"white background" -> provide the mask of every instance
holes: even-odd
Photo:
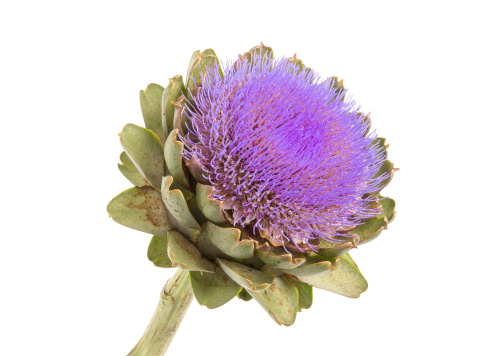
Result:
[[[274,48],[275,56],[292,56],[295,51],[306,64],[326,76],[339,75],[364,110],[372,113],[373,126],[390,144],[389,158],[401,169],[385,192],[397,201],[397,218],[377,240],[351,253],[371,286],[359,299],[349,299],[316,289],[313,308],[299,314],[294,327],[278,327],[254,300],[248,303],[235,299],[217,310],[208,310],[194,301],[167,355],[427,355],[480,354],[481,313],[479,260],[481,195],[480,162],[481,35],[480,12],[475,1],[401,1],[397,2],[335,1],[203,1],[5,1],[0,4],[0,147],[1,151],[0,346],[1,355],[126,355],[137,342],[154,312],[162,286],[175,270],[155,268],[145,257],[150,236],[115,224],[105,212],[110,199],[131,185],[116,168],[121,150],[117,135],[127,122],[143,125],[137,93],[153,81],[165,86],[169,77],[185,73],[193,50],[213,48],[222,60],[233,59],[261,41]]]

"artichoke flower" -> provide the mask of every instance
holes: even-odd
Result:
[[[134,186],[115,197],[108,205],[108,214],[119,224],[153,235],[147,254],[154,265],[163,268],[178,267],[179,271],[172,282],[165,287],[163,296],[174,297],[176,286],[184,285],[183,303],[189,305],[188,293],[193,293],[199,304],[216,309],[236,297],[246,301],[255,299],[278,324],[289,326],[294,323],[298,312],[312,305],[313,287],[355,298],[367,289],[367,283],[349,254],[350,250],[376,238],[395,217],[395,202],[379,193],[389,183],[395,170],[387,155],[385,139],[370,131],[370,119],[347,94],[342,82],[336,76],[325,80],[295,57],[274,59],[272,49],[261,43],[232,62],[222,66],[213,50],[196,51],[191,58],[185,80],[179,75],[171,78],[165,88],[153,83],[139,93],[145,128],[128,123],[119,135],[122,147],[119,169]],[[166,304],[160,303],[160,309],[144,336],[131,354],[163,355],[173,335],[162,334],[162,323],[166,321]],[[161,345],[152,346],[152,334],[157,332],[165,338]],[[183,312],[178,305],[174,311],[182,320]]]

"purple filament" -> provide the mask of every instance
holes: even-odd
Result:
[[[322,81],[320,76],[311,70],[301,69],[287,59],[272,59],[253,56],[253,61],[242,60],[226,64],[223,79],[217,68],[207,68],[193,106],[185,110],[191,125],[188,135],[181,137],[186,146],[184,156],[189,160],[194,154],[205,168],[205,175],[214,187],[214,198],[224,202],[224,209],[231,209],[235,224],[260,230],[279,242],[291,241],[297,244],[319,238],[336,242],[347,233],[338,232],[359,225],[361,220],[373,217],[380,212],[372,203],[376,198],[368,193],[375,191],[387,174],[374,178],[384,161],[383,149],[372,144],[377,135],[373,132],[367,135],[369,128],[367,116],[359,112],[359,106],[350,98],[342,100],[347,91],[337,93],[330,80]]]

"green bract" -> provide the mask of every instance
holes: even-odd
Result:
[[[120,134],[121,145],[124,149],[120,158],[119,170],[134,186],[115,197],[108,205],[107,211],[115,221],[128,227],[154,235],[148,249],[148,258],[155,266],[164,268],[175,267],[189,271],[192,288],[199,303],[210,308],[216,308],[236,297],[246,301],[255,299],[278,324],[293,325],[298,311],[310,308],[313,298],[312,287],[323,289],[349,297],[356,298],[367,289],[367,283],[347,251],[377,237],[395,217],[395,202],[378,194],[388,184],[394,171],[393,164],[387,159],[377,174],[389,173],[390,177],[385,180],[382,187],[373,193],[378,199],[374,204],[382,208],[378,216],[368,219],[351,231],[344,241],[337,243],[321,240],[316,251],[288,251],[260,235],[256,236],[232,225],[229,212],[223,210],[223,202],[212,198],[213,188],[202,174],[202,168],[195,158],[188,162],[183,159],[184,144],[177,137],[186,133],[188,123],[184,113],[186,105],[190,105],[197,86],[201,86],[201,76],[206,67],[214,68],[218,60],[213,50],[209,49],[202,52],[196,51],[189,62],[187,75],[184,79],[179,75],[172,77],[165,89],[157,84],[150,84],[145,91],[140,91],[140,102],[146,128],[127,123]],[[272,49],[261,44],[242,56],[249,61],[254,52],[273,56]],[[334,77],[328,79],[337,87],[343,88],[343,82]],[[379,138],[373,143],[381,146],[386,152],[385,139]],[[295,55],[291,60],[303,68],[303,64]]]

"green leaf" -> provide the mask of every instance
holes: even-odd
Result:
[[[317,276],[329,273],[335,270],[338,263],[339,259],[329,261],[317,261],[312,263],[308,261],[304,264],[296,268],[292,269],[279,269],[281,272],[296,276],[297,277],[306,277]]]
[[[284,277],[276,277],[268,289],[258,292],[247,290],[247,291],[269,314],[278,324],[287,326],[292,325],[295,321],[298,308],[298,299],[299,297],[297,288],[293,285]]]
[[[362,220],[363,225],[359,225],[354,229],[350,231],[350,234],[354,235],[354,234],[358,235],[360,239],[359,243],[360,245],[371,241],[380,235],[382,231],[387,229],[388,221],[386,217],[374,217],[366,220]]]
[[[178,129],[173,129],[167,138],[164,149],[164,156],[168,169],[175,181],[185,188],[190,190],[190,185],[187,177],[184,172],[182,155],[184,147],[183,143],[177,140]]]
[[[356,235],[346,238],[346,240],[338,243],[331,242],[321,239],[319,240],[320,246],[319,251],[318,249],[317,254],[325,258],[333,258],[344,254],[354,248],[357,248],[357,244],[359,243],[359,236]]]
[[[181,135],[185,136],[189,131],[192,126],[189,119],[186,115],[185,108],[191,106],[184,95],[181,95],[178,100],[178,101],[173,103],[175,108],[173,120],[173,125],[174,129],[178,129]]]
[[[118,223],[127,227],[151,234],[156,235],[166,235],[167,231],[171,226],[167,215],[167,211],[162,200],[161,195],[158,191],[149,187],[139,188],[133,187],[121,193],[110,201],[107,208],[109,215]]]
[[[380,183],[379,188],[375,191],[370,194],[377,195],[389,184],[393,177],[394,172],[398,169],[395,169],[393,163],[388,160],[385,160],[383,164],[379,170],[375,175],[374,178],[376,178],[386,173],[388,176]]]
[[[308,309],[312,306],[313,300],[313,291],[312,286],[295,279],[289,278],[287,279],[293,284],[294,284],[298,291],[299,297],[299,310],[304,309]]]
[[[344,255],[344,259],[345,257],[354,267],[358,268],[358,267],[353,259],[349,253],[347,253]]]
[[[173,180],[172,176],[167,176],[162,179],[161,193],[163,201],[167,209],[168,216],[172,226],[178,231],[187,236],[194,242],[199,234],[201,229],[199,224],[190,212],[186,201],[181,191],[177,189],[169,190]]]
[[[338,77],[334,76],[327,79],[328,80],[330,81],[330,84],[335,91],[335,95],[333,97],[330,101],[331,102],[335,100],[344,92],[345,88],[343,84],[343,80],[338,80]],[[345,98],[345,95],[343,95],[343,97],[341,99],[342,102]]]
[[[134,185],[138,187],[141,187],[149,185],[147,181],[138,170],[125,152],[123,151],[120,156],[121,164],[118,164],[118,167],[122,174]]]
[[[204,223],[207,221],[208,221],[199,208],[197,204],[196,199],[192,199],[187,202],[189,210],[198,223],[202,225]]]
[[[165,89],[163,93],[162,100],[162,128],[166,138],[173,129],[173,123],[175,107],[172,103],[178,101],[179,98],[186,90],[184,86],[182,76],[178,75],[169,79],[169,84]]]
[[[301,74],[303,71],[304,69],[304,76],[305,78],[311,75],[312,73],[312,69],[306,66],[303,63],[299,58],[298,60],[296,53],[295,53],[293,57],[289,58],[289,62],[296,64],[298,68],[297,73],[297,74]],[[311,79],[310,82],[311,83],[313,79]]]
[[[249,301],[253,299],[253,298],[243,287],[242,289],[237,296],[240,299],[244,301]]]
[[[211,262],[202,256],[199,251],[190,241],[177,231],[167,231],[168,249],[168,255],[173,265],[185,270],[208,272],[214,273],[217,267]]]
[[[222,201],[211,199],[214,189],[211,185],[204,185],[200,183],[197,183],[196,188],[196,199],[198,206],[203,213],[206,218],[215,223],[220,224],[227,222],[224,215]]]
[[[242,288],[230,278],[219,268],[217,268],[215,273],[204,273],[191,271],[190,274],[191,278],[191,282],[195,297],[200,305],[205,305],[208,309],[213,309],[221,306],[228,302],[240,292]]]
[[[206,171],[200,161],[199,161],[195,155],[193,155],[190,160],[186,164],[186,166],[189,170],[192,175],[195,179],[197,181],[203,184],[209,185],[210,183],[209,179],[208,179],[203,176],[207,176]]]
[[[382,207],[382,211],[376,216],[379,217],[385,217],[387,218],[387,222],[390,223],[394,219],[396,214],[395,209],[394,211],[396,205],[394,200],[390,198],[383,197],[379,195],[379,203]]]
[[[237,283],[243,287],[243,288],[255,291],[261,291],[266,289],[270,286],[273,281],[275,276],[272,274],[267,272],[261,271],[255,269],[239,263],[227,260],[217,258],[218,263],[225,273],[230,277]]]
[[[381,159],[386,160],[387,156],[387,149],[388,145],[386,143],[386,139],[381,137],[377,137],[377,138],[373,140],[372,145],[377,146],[376,148],[377,152],[379,149],[382,153]]]
[[[263,270],[263,268],[265,265],[265,263],[260,260],[257,256],[253,254],[253,257],[252,257],[248,259],[244,259],[240,260],[234,259],[233,260],[249,266],[254,268],[258,270]],[[229,258],[227,259],[231,259],[233,258]]]
[[[173,267],[172,263],[168,256],[167,251],[167,237],[161,236],[153,236],[149,245],[147,254],[149,259],[155,266],[164,268],[168,268]]]
[[[299,71],[302,71],[305,66],[301,60],[297,58],[297,54],[295,53],[293,57],[289,58],[289,62],[293,63],[297,65],[299,69]],[[307,69],[311,70],[308,68],[307,68]]]
[[[316,288],[327,290],[341,295],[353,298],[358,298],[362,292],[366,291],[368,285],[365,279],[356,266],[352,261],[348,254],[340,257],[340,262],[337,269],[333,272],[329,274],[313,277],[298,277],[299,280]]]
[[[192,199],[195,195],[194,193],[180,185],[180,184],[173,180],[173,181],[170,188],[172,190],[177,189],[181,191],[186,201],[187,202],[188,202],[194,199]],[[169,170],[167,169],[166,168],[165,176],[169,176],[170,174]]]
[[[151,131],[133,124],[126,124],[119,135],[121,140],[121,144],[134,165],[135,165],[144,178],[155,188],[160,188],[162,179],[164,172],[164,158],[162,145],[157,135]]]
[[[360,120],[360,116],[362,117],[361,121],[366,124],[366,129],[364,133],[363,132],[363,136],[367,136],[370,131],[371,126],[371,122],[370,113],[366,115],[364,113],[360,112],[359,112],[356,114]]]
[[[228,228],[220,227],[208,221],[205,226],[207,235],[213,244],[221,251],[232,258],[241,259],[248,259],[253,257],[254,245],[254,240],[240,240],[241,234],[240,230],[232,227]]]
[[[219,60],[214,50],[212,49],[207,49],[202,52],[201,51],[201,55],[206,55],[204,56],[210,55],[215,57],[219,64]]]
[[[295,268],[303,264],[306,260],[303,254],[294,252],[292,253],[287,253],[283,247],[278,247],[272,248],[268,243],[264,243],[266,244],[257,247],[255,251],[256,256],[266,264],[271,267],[285,269],[290,269]]]
[[[146,128],[154,132],[160,138],[161,142],[164,142],[166,138],[162,128],[162,97],[164,89],[161,85],[151,83],[147,87],[145,91],[140,90],[140,98],[141,108]]]
[[[266,47],[263,43],[262,41],[259,46],[256,46],[250,49],[245,55],[245,57],[249,60],[251,60],[252,56],[255,55],[261,58],[267,57],[268,58],[273,58],[273,51],[271,47]]]
[[[207,230],[207,221],[202,224],[201,232],[196,241],[196,245],[203,255],[209,259],[213,260],[217,257],[225,259],[229,259],[230,257],[221,251],[213,244],[208,235]]]
[[[186,87],[192,91],[195,87],[195,83],[198,88],[202,83],[201,74],[206,72],[207,67],[211,68],[215,67],[217,62],[217,66],[222,78],[224,78],[221,66],[219,65],[219,61],[215,53],[212,49],[208,49],[200,53],[197,50],[192,57],[188,69],[186,80]]]
[[[361,221],[361,225],[359,225],[354,229],[348,232],[352,235],[358,236],[359,240],[358,244],[363,244],[369,242],[373,240],[380,235],[383,230],[386,230],[389,222],[393,221],[396,213],[394,210],[395,208],[395,201],[389,198],[385,198],[378,194],[378,200],[371,202],[371,207],[381,207],[381,210],[377,216],[373,218],[367,219]]]
[[[186,87],[188,87],[188,83],[192,74],[191,73],[193,72],[194,68],[200,60],[200,50],[196,50],[193,54],[191,58],[189,63],[187,72],[186,77]]]

